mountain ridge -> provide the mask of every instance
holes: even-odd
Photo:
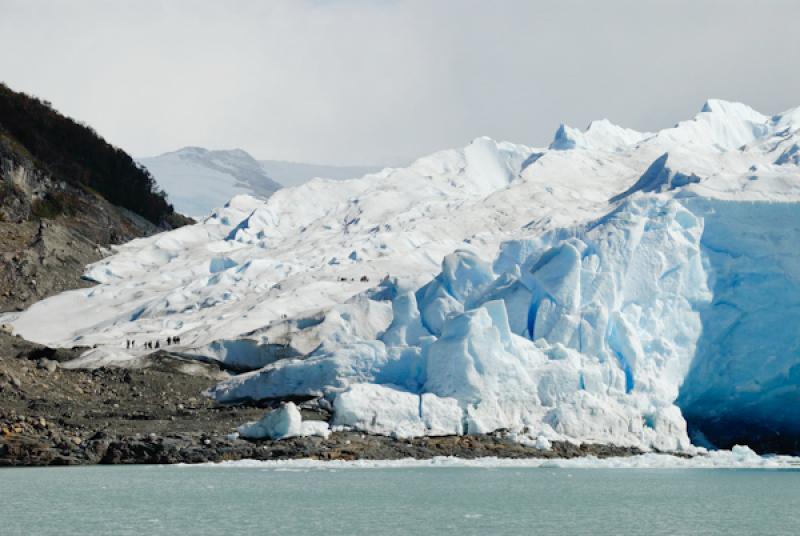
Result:
[[[195,217],[203,217],[219,206],[232,196],[245,193],[266,199],[282,186],[269,177],[254,158],[241,149],[225,150],[213,150],[189,146],[153,157],[141,158],[137,160],[153,173],[159,185],[179,210]]]

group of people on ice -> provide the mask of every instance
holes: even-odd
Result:
[[[146,349],[159,349],[161,346],[160,342],[158,339],[154,341],[146,341],[143,347]],[[165,346],[167,346],[180,343],[180,336],[172,336],[167,338],[165,342]],[[131,349],[136,347],[136,341],[132,339],[126,341],[126,349]]]

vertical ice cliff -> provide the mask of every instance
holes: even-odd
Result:
[[[678,403],[693,429],[720,446],[729,447],[738,442],[757,442],[768,448],[797,451],[800,434],[800,297],[800,205],[793,203],[740,202],[693,199],[687,204],[705,219],[705,228],[701,244],[714,300],[699,309],[702,326],[691,369],[682,386]]]

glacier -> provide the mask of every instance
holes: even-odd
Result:
[[[526,442],[562,440],[613,444],[668,451],[694,452],[695,446],[749,444],[757,448],[790,451],[800,446],[800,259],[800,168],[796,157],[800,134],[800,108],[769,117],[738,103],[710,99],[695,118],[654,133],[641,133],[601,120],[581,131],[562,124],[548,148],[536,148],[479,137],[463,149],[446,150],[418,160],[407,168],[387,169],[355,180],[317,180],[278,191],[265,201],[239,195],[198,224],[118,246],[113,255],[87,268],[86,276],[99,285],[58,295],[2,319],[30,340],[57,345],[98,345],[91,353],[100,362],[125,366],[144,351],[120,349],[119,341],[181,335],[181,345],[173,350],[186,357],[219,361],[231,374],[207,393],[221,402],[317,399],[332,409],[331,430],[346,428],[399,437],[507,432]]]

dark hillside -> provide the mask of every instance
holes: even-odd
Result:
[[[123,151],[107,143],[90,128],[60,114],[46,102],[12,90],[0,83],[0,311],[21,309],[49,295],[91,284],[81,279],[85,266],[112,252],[110,246],[192,222],[175,212],[158,190],[151,175]]]
[[[176,214],[162,192],[158,191],[155,181],[148,171],[136,163],[128,154],[106,142],[91,128],[61,114],[52,108],[49,103],[23,93],[15,92],[0,82],[0,137],[4,137],[7,144],[14,143],[18,152],[22,151],[33,160],[39,170],[48,174],[55,180],[98,193],[113,205],[124,207],[160,227],[174,227],[187,223],[182,217]],[[68,210],[68,204],[54,199],[46,208],[55,212]]]

